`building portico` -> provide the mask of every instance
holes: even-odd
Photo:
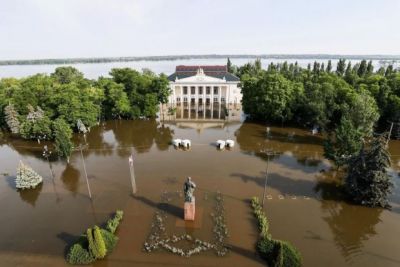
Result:
[[[169,98],[169,103],[173,105],[181,105],[179,104],[201,106],[205,105],[209,106],[215,103],[226,104],[237,104],[241,103],[242,96],[240,88],[238,86],[239,82],[239,78],[228,72],[226,66],[177,66],[175,73],[169,76],[170,86],[172,92]]]

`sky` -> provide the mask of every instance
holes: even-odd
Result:
[[[0,60],[13,59],[139,56],[204,54],[385,54],[400,55],[400,0],[160,0],[2,0],[0,4]]]

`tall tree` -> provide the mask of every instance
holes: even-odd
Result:
[[[67,67],[56,67],[55,72],[51,74],[51,77],[55,79],[57,81],[62,84],[67,84],[73,82],[78,82],[83,80],[84,76],[82,72],[75,68],[70,66],[65,66]]]
[[[15,110],[14,105],[10,103],[10,104],[7,105],[4,110],[5,115],[5,119],[8,127],[13,134],[18,134],[20,130],[20,123],[18,118],[19,116],[18,112]]]
[[[348,173],[345,179],[345,185],[347,192],[353,201],[359,204],[374,207],[389,207],[388,196],[391,193],[393,186],[390,175],[388,173],[388,169],[391,165],[390,159],[390,155],[387,149],[385,136],[381,136],[373,139],[369,145],[369,147],[362,147],[357,155],[351,158],[348,163]]]
[[[58,119],[54,121],[52,127],[53,127],[54,137],[55,143],[54,144],[56,153],[61,157],[66,158],[69,163],[69,158],[72,152],[73,146],[71,139],[72,137],[72,131],[68,123],[66,123],[63,119],[59,118]]]
[[[327,140],[324,145],[324,156],[329,159],[333,160],[336,166],[339,167],[345,165],[351,157],[355,155],[360,149],[362,145],[363,139],[363,135],[362,131],[353,125],[352,121],[344,117],[343,117],[338,127],[334,130],[333,134],[329,135]]]
[[[344,72],[345,72],[346,64],[346,60],[344,59],[339,59],[337,66],[336,73],[338,74],[336,75],[343,76]]]
[[[359,66],[357,73],[359,77],[364,77],[367,72],[367,64],[366,60],[362,60]]]
[[[327,69],[326,67],[326,72],[330,73],[332,70],[332,64],[331,60],[328,60]]]
[[[229,57],[227,59],[227,68],[228,72],[233,73],[234,72],[233,68],[232,63]]]

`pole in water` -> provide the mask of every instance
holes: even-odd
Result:
[[[131,180],[132,190],[132,194],[135,194],[137,191],[136,182],[135,180],[134,169],[133,163],[134,159],[133,150],[132,148],[132,152],[130,157],[129,158],[128,163],[129,161],[129,165]]]
[[[262,207],[264,207],[265,198],[267,186],[268,171],[269,167],[269,154],[267,154],[267,161],[266,174],[265,179],[264,190],[263,194]]]
[[[82,145],[80,145],[80,149],[81,157],[82,161],[85,174],[86,181],[89,195],[90,199],[92,199],[91,191],[90,189],[90,185],[88,180],[88,176],[87,173],[84,159],[82,149]]]
[[[392,122],[391,121],[391,125],[387,139],[386,145],[387,147],[390,140],[391,135],[393,128],[394,123]]]

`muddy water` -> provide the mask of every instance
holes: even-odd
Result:
[[[392,198],[393,211],[374,209],[351,205],[341,200],[342,196],[337,188],[337,179],[340,175],[330,170],[330,163],[322,158],[322,138],[299,129],[271,127],[270,135],[266,137],[265,126],[251,123],[215,120],[170,121],[163,123],[150,121],[110,121],[92,129],[86,139],[88,146],[83,152],[93,199],[89,199],[80,153],[74,151],[70,163],[54,160],[50,161],[54,179],[52,176],[49,163],[41,157],[41,146],[34,142],[26,142],[4,137],[0,144],[0,173],[9,173],[0,177],[0,266],[68,266],[64,261],[65,248],[72,242],[88,227],[94,224],[101,224],[117,209],[123,209],[125,216],[118,232],[120,239],[116,250],[105,260],[97,262],[96,266],[265,266],[257,256],[254,247],[258,234],[248,201],[253,196],[263,197],[267,161],[266,150],[274,152],[270,159],[265,202],[265,210],[270,220],[272,237],[290,241],[302,252],[305,266],[400,266],[400,192],[397,188]],[[219,191],[223,194],[231,251],[226,257],[217,257],[212,251],[186,259],[161,251],[148,254],[141,250],[150,230],[150,225],[157,210],[164,210],[169,218],[167,230],[171,233],[187,233],[205,239],[212,239],[212,223],[206,198]],[[185,176],[191,176],[197,184],[196,194],[199,225],[186,227],[179,223],[182,211],[179,201],[167,204],[161,201],[162,193],[181,191]],[[35,190],[17,193],[14,182],[15,172],[19,159],[29,164],[44,177],[44,184]],[[132,197],[128,161],[128,156],[134,151],[134,164],[138,193]],[[187,138],[192,140],[192,147],[189,151],[176,150],[168,144],[174,138]],[[217,151],[212,143],[219,139],[229,139],[236,140],[235,147],[229,151]],[[400,170],[400,142],[391,142],[390,146],[395,172]],[[82,137],[75,136],[75,144],[86,142]],[[394,180],[400,186],[400,178],[396,176]]]

